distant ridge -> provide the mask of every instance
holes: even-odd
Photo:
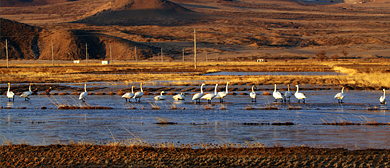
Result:
[[[83,16],[86,17],[76,22],[83,23],[98,25],[123,25],[127,26],[134,25],[162,25],[166,26],[175,25],[186,24],[191,23],[200,19],[204,16],[170,1],[166,0],[112,0],[112,1],[93,11]]]
[[[72,0],[1,0],[1,7],[18,7],[33,6],[46,5],[50,4],[66,2],[71,1]]]

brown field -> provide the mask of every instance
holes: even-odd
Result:
[[[159,5],[159,0],[152,0],[147,4],[140,4],[126,8],[126,4],[132,1],[114,1],[109,5],[110,0],[93,0],[60,1],[48,0],[46,4],[35,6],[18,5],[1,7],[2,18],[8,19],[38,27],[36,31],[22,34],[6,30],[1,40],[1,47],[5,48],[5,38],[11,41],[11,59],[51,59],[51,42],[54,42],[54,53],[57,60],[85,59],[85,43],[89,43],[89,58],[109,60],[110,56],[110,46],[112,46],[112,58],[119,60],[135,60],[134,47],[138,48],[137,53],[140,60],[148,59],[155,60],[159,58],[160,48],[163,48],[164,57],[167,61],[180,60],[183,48],[188,62],[193,54],[193,29],[197,29],[197,49],[199,60],[214,60],[249,60],[258,58],[279,59],[305,59],[314,57],[317,52],[325,49],[328,59],[337,54],[340,58],[359,59],[383,58],[387,60],[390,56],[389,11],[390,4],[387,0],[363,1],[368,3],[353,3],[357,0],[348,0],[352,3],[341,3],[337,1],[333,3],[302,3],[292,0],[264,0],[222,1],[208,0],[204,1],[194,0],[173,0],[177,5],[167,7]],[[134,10],[139,10],[147,7],[147,12],[134,14]],[[26,47],[18,49],[13,43]],[[5,52],[1,50],[1,58],[4,59]],[[159,7],[162,11],[155,11],[153,7]],[[348,54],[342,55],[341,50],[346,50]],[[192,11],[189,15],[183,7]],[[39,48],[39,52],[31,50],[35,47]]]
[[[38,61],[29,64],[11,63],[11,68],[4,67],[0,68],[1,74],[0,82],[5,83],[36,83],[91,82],[147,82],[170,81],[171,85],[199,85],[199,81],[205,82],[218,80],[223,84],[228,81],[234,84],[244,83],[248,85],[255,84],[267,85],[268,84],[302,84],[325,85],[337,85],[344,86],[348,89],[365,89],[369,90],[386,88],[390,88],[390,66],[389,62],[364,62],[344,61],[322,62],[315,60],[310,61],[273,61],[261,63],[251,62],[199,62],[195,71],[194,64],[189,62],[137,62],[115,62],[111,65],[99,65],[99,63],[80,64],[76,65],[72,63],[64,63],[52,65],[43,61]],[[291,72],[292,75],[287,75],[239,76],[222,75],[214,76],[203,76],[202,74],[221,71],[232,72]],[[307,76],[293,75],[294,72],[339,72],[347,74],[345,75],[331,75]]]
[[[206,144],[196,145],[205,149],[191,149],[190,145],[181,147],[175,147],[169,144],[160,144],[160,147],[129,146],[117,145],[113,144],[107,145],[74,144],[72,145],[57,145],[39,146],[17,145],[6,145],[0,146],[1,156],[0,166],[3,167],[180,167],[285,167],[385,167],[389,165],[389,157],[390,151],[373,149],[365,150],[354,150],[352,151],[340,148],[333,149],[325,148],[295,147],[255,147],[262,144],[253,144],[254,147],[241,147],[234,144],[224,145]]]

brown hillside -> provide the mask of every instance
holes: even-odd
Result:
[[[0,51],[1,52],[0,56],[1,60],[6,58],[5,49],[5,42],[7,38],[8,44],[8,49],[9,59],[35,59],[39,57],[39,50],[36,46],[38,41],[39,33],[41,30],[40,28],[20,23],[5,19],[0,18],[1,22],[1,42],[0,47],[2,48]]]
[[[172,26],[176,26],[196,22],[200,20],[205,17],[205,15],[199,14],[170,1],[162,0],[114,0],[96,10],[91,13],[87,14],[87,17],[76,22],[85,23],[97,25],[121,25],[125,26],[138,25],[151,25]]]
[[[159,49],[123,39],[84,30],[48,30],[12,21],[5,19],[1,19],[1,41],[0,46],[3,50],[0,50],[1,59],[6,59],[5,48],[5,40],[8,40],[9,59],[52,59],[52,54],[51,45],[53,42],[53,52],[56,60],[74,60],[85,59],[86,44],[88,44],[88,53],[90,59],[107,59],[110,55],[110,44],[112,49],[112,55],[113,59],[124,60],[134,60],[134,49],[137,45],[137,53],[138,59],[146,59],[152,57],[154,53],[158,53]]]
[[[63,2],[72,1],[77,1],[75,0],[2,0],[1,2],[1,6],[4,7],[20,7],[31,6],[35,6],[51,4],[59,3]]]
[[[154,49],[149,47],[133,42],[126,40],[109,36],[81,30],[57,30],[50,32],[43,32],[40,41],[40,47],[42,51],[39,59],[49,60],[52,58],[51,51],[51,41],[53,44],[55,59],[66,60],[72,60],[85,59],[86,44],[88,44],[88,54],[90,59],[109,59],[110,55],[110,43],[111,45],[111,52],[113,59],[122,60],[134,60],[134,49],[137,45],[137,55],[139,60],[144,59],[152,57],[153,53],[157,53],[159,49]]]

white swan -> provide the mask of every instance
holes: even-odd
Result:
[[[202,97],[201,99],[205,99],[208,100],[209,105],[210,104],[212,99],[214,99],[215,98],[217,94],[217,90],[218,84],[216,84],[215,87],[214,93],[210,93],[203,96]]]
[[[283,103],[283,95],[279,92],[277,91],[276,86],[278,85],[274,84],[275,87],[274,88],[273,97],[275,98],[275,102],[277,102],[278,99],[281,99]]]
[[[386,104],[386,98],[385,93],[385,89],[383,89],[383,96],[379,97],[381,98],[379,99],[381,104]]]
[[[345,96],[344,91],[343,93],[344,88],[343,86],[341,92],[337,93],[334,97],[334,98],[338,99],[338,103],[344,103],[342,101]]]
[[[296,85],[297,89],[294,95],[298,100],[298,103],[300,103],[300,100],[303,99],[303,103],[305,103],[306,95],[305,97],[304,93],[300,93],[299,91],[299,87],[300,86]]]
[[[161,91],[160,95],[154,97],[155,100],[164,100],[167,98],[162,94],[166,92],[162,91]]]
[[[127,103],[127,101],[128,99],[130,103],[131,102],[131,98],[135,95],[134,94],[133,88],[136,86],[132,86],[131,88],[131,92],[125,93],[122,97],[123,99],[124,97]]]
[[[10,102],[12,98],[12,101],[14,101],[14,98],[15,94],[11,91],[10,90],[10,83],[8,83],[8,87],[7,96]]]
[[[252,100],[252,102],[256,102],[256,92],[254,90],[255,85],[253,85],[252,88],[252,92],[250,92],[250,96]]]
[[[185,100],[185,93],[181,93],[176,95],[175,96],[174,94],[173,99],[177,101],[180,100]]]
[[[206,84],[202,83],[201,88],[201,92],[200,93],[196,93],[193,97],[192,100],[196,100],[196,104],[197,103],[199,102],[200,104],[200,100],[203,95],[204,95],[203,90],[203,86]]]
[[[218,92],[218,93],[215,98],[216,99],[220,99],[220,102],[223,103],[223,99],[228,95],[228,86],[229,82],[227,82],[226,87],[226,91],[225,92],[221,91],[223,92]]]
[[[143,92],[143,88],[142,87],[143,83],[141,83],[140,86],[140,91],[135,93],[133,97],[137,102],[137,98],[138,98],[138,102],[140,102],[140,100],[144,93]]]
[[[286,91],[284,95],[285,99],[285,102],[287,102],[287,97],[289,102],[290,102],[291,94],[289,87],[289,83],[287,86],[288,86],[288,91]]]
[[[24,97],[25,99],[25,101],[30,100],[29,96],[32,94],[31,87],[33,84],[34,83],[30,83],[29,90],[30,91],[26,91],[21,94],[20,97]]]
[[[81,102],[85,102],[85,98],[88,94],[87,90],[86,89],[86,83],[84,86],[85,91],[80,94],[79,99],[83,101]]]

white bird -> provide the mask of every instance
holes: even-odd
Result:
[[[338,99],[338,103],[344,103],[342,101],[345,96],[344,91],[343,93],[344,88],[343,86],[341,92],[337,93],[334,97],[334,98]]]
[[[174,94],[173,99],[177,101],[180,100],[185,100],[185,93],[181,93],[176,95],[175,96]]]
[[[252,102],[256,102],[256,92],[254,90],[255,85],[253,85],[252,88],[252,92],[250,92],[250,96],[252,100]]]
[[[32,94],[31,87],[33,84],[34,83],[30,83],[29,90],[30,91],[26,91],[21,94],[20,97],[24,97],[25,99],[25,101],[30,100],[29,96]]]
[[[286,91],[284,95],[285,99],[285,102],[287,102],[287,97],[289,102],[290,102],[291,94],[289,87],[289,83],[287,86],[288,86],[288,91]]]
[[[85,98],[88,94],[87,90],[86,89],[86,83],[84,86],[85,91],[80,94],[79,99],[83,101],[81,102],[85,102]]]
[[[143,88],[142,87],[143,83],[141,83],[140,86],[140,91],[135,93],[133,97],[137,102],[137,98],[138,98],[138,102],[140,102],[140,100],[144,93],[143,92]]]
[[[299,87],[300,86],[296,85],[297,89],[294,95],[298,100],[298,103],[300,103],[300,100],[303,99],[303,103],[305,103],[306,95],[305,97],[304,93],[300,93],[299,91]]]
[[[383,96],[379,97],[381,98],[379,99],[381,104],[386,104],[386,98],[385,93],[385,89],[383,89]]]
[[[221,91],[223,92],[218,92],[215,98],[216,99],[220,99],[220,102],[223,103],[223,99],[228,95],[228,86],[229,82],[227,82],[226,87],[226,91],[225,92]]]
[[[162,94],[166,92],[162,91],[161,91],[160,95],[154,97],[155,100],[164,100],[167,98]]]
[[[10,83],[8,83],[8,87],[7,96],[10,102],[12,98],[12,101],[14,101],[14,98],[15,94],[11,91],[10,90]]]
[[[199,102],[200,104],[200,100],[203,95],[204,95],[203,90],[203,86],[206,84],[202,83],[201,88],[201,92],[200,93],[196,93],[193,97],[192,100],[195,100],[197,104]]]
[[[131,94],[130,92],[126,93],[122,96],[123,99],[124,97],[126,101],[126,103],[128,99],[130,103],[132,96],[133,98],[134,94],[133,88],[136,86],[132,86],[131,89]]]
[[[205,99],[208,100],[209,105],[210,104],[212,99],[214,99],[215,98],[217,94],[217,90],[218,84],[216,84],[215,88],[214,93],[210,93],[203,96],[202,97],[201,99]]]
[[[275,102],[277,102],[278,99],[281,99],[283,103],[283,96],[278,90],[277,92],[276,86],[278,85],[274,84],[275,87],[274,88],[273,97],[275,98]]]

